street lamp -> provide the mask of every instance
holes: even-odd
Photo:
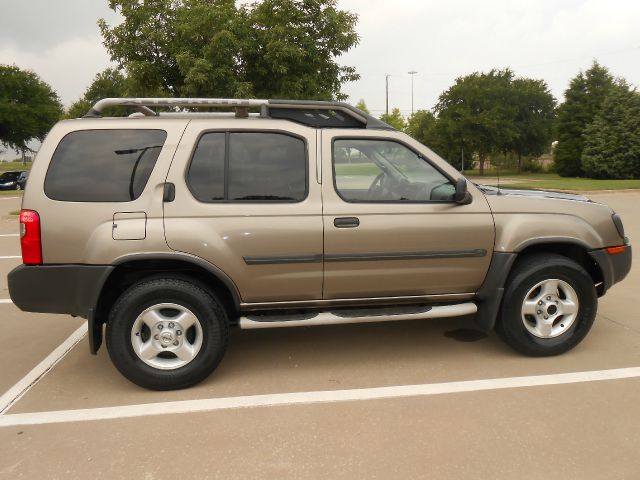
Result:
[[[414,110],[414,75],[418,73],[418,72],[413,70],[408,72],[409,75],[411,75],[411,113],[413,116]]]
[[[386,74],[385,76],[386,90],[386,115],[390,114],[389,113],[389,77],[391,76],[390,74]]]

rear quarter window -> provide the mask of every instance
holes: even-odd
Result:
[[[88,130],[73,132],[65,136],[60,142],[52,158],[45,178],[44,189],[46,195],[53,200],[87,202],[127,202],[137,199],[145,188],[168,134],[162,130],[116,129],[114,130]]]

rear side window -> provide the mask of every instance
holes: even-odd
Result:
[[[224,200],[224,182],[226,137],[225,133],[209,133],[202,136],[193,157],[188,175],[189,185],[193,194],[197,199],[205,202],[207,201]]]
[[[203,202],[221,201],[248,202],[254,201],[298,202],[305,199],[307,192],[307,159],[305,142],[299,138],[284,134],[261,132],[211,132],[203,135],[198,144],[187,174],[187,181],[194,197]]]
[[[45,194],[51,199],[63,201],[94,202],[125,202],[134,200],[140,196],[146,185],[168,134],[162,130],[116,129],[118,130],[89,130],[70,133],[62,139],[51,160],[44,184]]]

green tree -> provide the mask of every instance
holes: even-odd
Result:
[[[461,168],[461,159],[462,145],[454,139],[448,136],[448,132],[444,129],[432,112],[425,110],[417,110],[408,118],[405,131],[410,136],[428,147],[457,168]]]
[[[428,146],[432,147],[434,143],[434,131],[436,123],[436,118],[430,111],[424,110],[417,110],[408,118],[405,130],[406,133],[416,140]]]
[[[591,124],[599,112],[605,99],[614,87],[615,83],[607,68],[600,65],[595,61],[585,73],[581,72],[571,80],[569,87],[565,92],[565,102],[558,107],[557,136],[558,143],[554,151],[555,169],[562,176],[582,176],[584,172],[581,163],[581,159],[584,146],[584,134],[587,126]]]
[[[337,9],[337,0],[271,0],[239,5],[233,0],[158,0],[142,2],[135,0],[109,0],[109,6],[125,19],[119,26],[111,27],[103,19],[99,21],[105,45],[114,61],[128,73],[132,95],[156,95],[189,96],[330,99],[344,99],[341,89],[342,83],[359,79],[353,67],[339,65],[335,59],[356,45],[359,39],[355,31],[356,15]]]
[[[380,116],[380,120],[397,129],[398,130],[404,130],[406,123],[404,117],[403,117],[399,108],[393,108],[390,114],[383,114]]]
[[[435,111],[438,116],[438,136],[446,146],[447,152],[455,152],[456,157],[464,148],[465,155],[477,154],[480,165],[480,173],[483,174],[485,162],[492,151],[505,151],[510,149],[518,133],[514,120],[516,108],[511,101],[513,73],[510,69],[494,70],[487,73],[475,73],[457,79],[455,84],[440,95]]]
[[[87,88],[82,97],[72,104],[68,109],[65,116],[68,118],[79,118],[86,114],[91,107],[99,100],[104,98],[119,97],[123,97],[127,96],[127,80],[123,74],[116,69],[112,68],[108,68],[95,76],[90,86]],[[114,109],[107,109],[104,113],[105,116],[114,116],[122,112],[122,109],[112,108]]]
[[[23,158],[26,151],[30,150],[27,146],[28,142],[33,139],[43,140],[50,129],[60,118],[62,113],[62,106],[57,95],[53,89],[33,72],[20,69],[16,66],[0,65],[0,142],[5,146],[22,152]]]
[[[516,129],[516,134],[513,139],[511,149],[518,157],[517,169],[519,173],[522,169],[522,156],[540,156],[550,147],[552,130],[555,117],[556,102],[548,87],[544,81],[524,78],[518,78],[512,81],[512,101],[515,108],[515,115],[514,122]]]
[[[600,111],[596,116],[593,122],[585,129],[584,138],[584,148],[582,154],[582,164],[585,175],[592,178],[609,179],[640,179],[640,94],[623,84],[612,90],[606,98]]]
[[[365,112],[366,113],[370,114],[370,112],[363,98],[361,98],[356,105],[356,109],[357,108]]]

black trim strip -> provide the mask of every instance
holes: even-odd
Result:
[[[322,254],[317,254],[315,255],[306,255],[284,256],[265,256],[243,257],[244,260],[247,265],[260,265],[283,264],[306,263],[318,263],[322,262]]]
[[[324,256],[320,254],[312,255],[276,256],[262,256],[242,257],[247,265],[295,264],[296,263],[318,263],[323,261],[328,262],[376,261],[395,260],[430,259],[457,258],[484,257],[488,252],[484,249],[469,249],[465,250],[434,251],[418,252],[395,252],[340,254],[329,254]]]
[[[324,256],[324,262],[341,262],[364,261],[404,260],[419,259],[465,258],[470,257],[484,257],[488,252],[483,249],[468,249],[466,250],[432,251],[420,252],[391,252],[352,254],[330,254]]]

